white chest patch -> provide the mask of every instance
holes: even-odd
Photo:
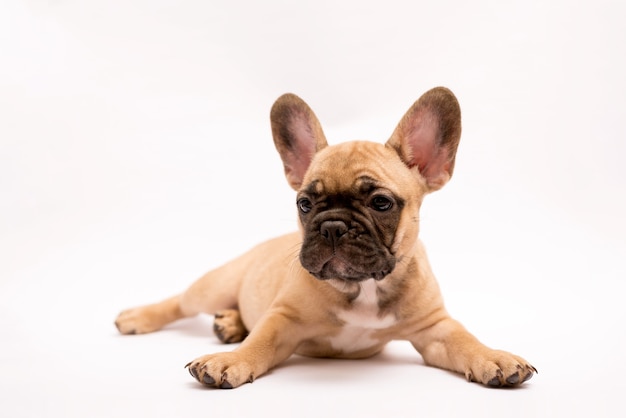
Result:
[[[351,352],[366,349],[375,345],[379,342],[373,335],[376,331],[392,326],[397,322],[394,315],[388,314],[382,317],[379,316],[378,297],[376,292],[377,284],[374,279],[370,279],[361,283],[361,290],[357,298],[353,301],[351,309],[341,311],[337,314],[338,318],[344,322],[340,333],[330,338],[330,343],[334,349],[346,352]]]

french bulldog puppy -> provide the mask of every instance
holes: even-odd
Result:
[[[287,181],[297,193],[296,204],[299,217],[299,231],[268,241],[200,278],[183,293],[157,303],[123,311],[115,323],[121,334],[137,334],[155,331],[173,321],[203,313],[216,315],[214,330],[223,342],[242,342],[234,351],[205,355],[194,360],[186,366],[193,377],[204,385],[221,388],[234,388],[254,380],[293,354],[318,357],[365,358],[378,354],[390,340],[409,340],[427,364],[464,374],[466,379],[494,387],[517,386],[530,379],[537,370],[521,357],[485,346],[447,313],[423,246],[418,238],[420,206],[425,195],[442,187],[451,177],[461,133],[461,114],[458,102],[450,90],[440,87],[427,91],[404,115],[386,144],[358,141],[329,146],[316,116],[305,102],[293,94],[286,94],[277,99],[271,110],[271,125],[275,146],[282,160]]]

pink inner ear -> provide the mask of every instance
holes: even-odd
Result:
[[[438,120],[432,112],[426,109],[422,109],[414,117],[406,135],[405,140],[409,150],[408,166],[413,167],[417,166],[421,175],[425,178],[429,186],[433,190],[439,189],[450,179],[450,158],[449,151],[446,147],[441,145],[441,133]]]
[[[291,149],[284,157],[284,161],[285,167],[292,182],[300,185],[306,172],[316,151],[316,140],[304,115],[300,114],[293,118],[290,128],[292,138]]]
[[[426,178],[428,183],[431,188],[438,188],[444,185],[450,179],[450,164],[447,151],[445,149],[441,148],[439,152],[429,160],[429,161],[424,167],[420,167],[420,173]]]
[[[437,119],[430,111],[424,110],[420,110],[412,120],[412,124],[408,128],[405,140],[410,152],[408,162],[411,167],[418,166],[423,175],[425,175],[424,170],[437,169],[446,158],[446,152],[439,147],[440,138],[439,125]]]
[[[289,181],[299,186],[301,184],[305,174],[310,164],[311,160],[309,156],[308,150],[304,149],[298,149],[289,153],[288,160],[284,162],[286,173],[289,177]]]

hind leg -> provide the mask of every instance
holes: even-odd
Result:
[[[247,335],[248,331],[242,321],[239,311],[235,309],[225,309],[227,310],[222,310],[215,313],[214,327],[213,328],[216,335],[220,341],[226,344],[235,343],[243,341]]]
[[[142,334],[152,332],[160,329],[164,326],[174,321],[185,317],[180,308],[180,296],[175,296],[161,302],[129,309],[122,312],[118,315],[115,324],[121,334]]]
[[[156,331],[168,324],[179,319],[194,316],[200,313],[214,314],[218,310],[234,308],[237,304],[236,296],[239,288],[239,280],[230,275],[231,271],[225,266],[208,273],[196,281],[182,294],[167,299],[161,302],[129,309],[120,313],[115,322],[115,324],[121,334],[141,334]]]

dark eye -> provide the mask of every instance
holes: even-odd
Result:
[[[312,203],[309,199],[305,198],[300,198],[297,202],[298,209],[304,214],[309,213],[312,209],[313,205]]]
[[[377,211],[381,211],[381,212],[389,210],[393,205],[393,201],[389,198],[385,196],[379,195],[373,197],[370,203],[370,206]]]

